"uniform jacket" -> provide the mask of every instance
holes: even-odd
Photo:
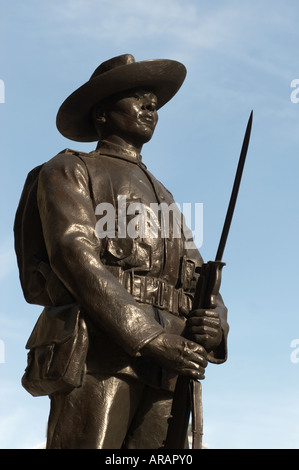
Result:
[[[152,202],[170,204],[174,203],[173,197],[165,187],[150,174],[138,155],[121,151],[116,146],[103,146],[87,155],[67,149],[43,165],[39,176],[37,194],[38,206],[49,264],[55,276],[84,310],[90,329],[92,352],[90,356],[90,368],[109,372],[113,369],[120,371],[128,368],[138,370],[144,359],[140,358],[140,350],[149,341],[161,334],[164,330],[182,333],[186,316],[190,309],[197,275],[196,270],[203,262],[197,249],[186,250],[184,235],[174,238],[171,230],[167,237],[119,237],[117,231],[114,238],[98,238],[96,227],[101,215],[96,213],[98,205],[104,202],[116,208],[117,219],[118,197],[126,195],[126,204],[140,203],[149,208]],[[227,333],[226,310],[219,295],[219,312],[225,337],[221,346],[209,354],[209,361],[218,363],[226,361],[226,337]],[[132,218],[132,214],[127,216],[127,224]]]

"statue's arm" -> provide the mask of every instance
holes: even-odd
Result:
[[[125,350],[131,355],[136,355],[143,346],[163,332],[162,327],[153,319],[148,317],[133,298],[121,285],[100,261],[101,240],[97,238],[95,230],[96,219],[89,189],[89,179],[87,171],[83,163],[74,156],[65,155],[56,157],[44,165],[39,176],[38,193],[38,204],[45,241],[51,267],[53,271],[93,321]]]

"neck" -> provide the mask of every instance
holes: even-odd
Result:
[[[141,152],[142,144],[140,147],[131,144],[116,136],[110,136],[98,142],[97,149],[106,152],[111,155],[117,155],[121,157],[129,158],[130,160],[137,161],[141,160],[140,150]]]
[[[126,151],[133,152],[140,154],[143,144],[139,144],[135,142],[133,143],[128,139],[124,139],[124,138],[114,134],[107,136],[104,140],[109,143],[113,145],[117,145]]]

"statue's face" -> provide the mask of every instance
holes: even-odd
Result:
[[[114,98],[106,111],[106,117],[108,126],[111,131],[120,137],[134,144],[139,145],[144,143],[150,140],[154,132],[158,120],[157,107],[157,97],[151,92],[138,89],[123,93]]]

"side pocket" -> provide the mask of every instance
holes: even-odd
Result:
[[[22,385],[28,392],[34,396],[50,395],[57,392],[70,392],[73,388],[81,386],[85,371],[85,364],[88,347],[88,335],[85,321],[77,304],[71,304],[66,306],[56,307],[46,307],[40,316],[26,345],[29,350],[28,357],[28,364],[22,379]]]

